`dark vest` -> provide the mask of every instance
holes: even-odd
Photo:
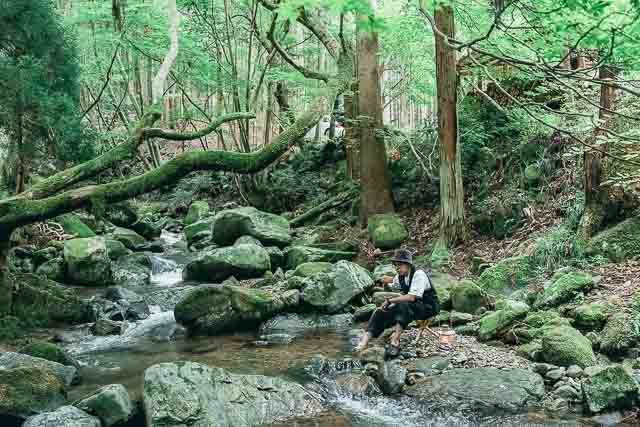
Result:
[[[421,301],[425,304],[431,305],[433,307],[438,307],[438,300],[437,293],[434,286],[429,273],[425,271],[430,287],[424,291]],[[399,276],[399,281],[401,289],[401,294],[407,294],[410,290],[412,280],[416,270],[412,268],[409,275],[409,280],[407,281],[405,276]]]

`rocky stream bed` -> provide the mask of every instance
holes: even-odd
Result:
[[[141,223],[112,229],[105,236],[73,239],[44,253],[14,253],[24,286],[15,293],[14,309],[40,310],[55,320],[73,320],[78,325],[51,330],[49,342],[36,341],[17,351],[0,352],[0,420],[3,426],[158,426],[343,425],[366,426],[489,425],[549,425],[616,424],[629,416],[620,410],[632,408],[639,396],[634,361],[615,365],[593,352],[591,341],[552,308],[598,283],[577,273],[559,274],[533,303],[518,289],[506,300],[492,295],[506,274],[512,286],[522,259],[507,260],[508,274],[492,266],[477,284],[434,272],[433,279],[445,308],[434,331],[455,326],[458,336],[454,347],[442,348],[434,335],[412,328],[403,335],[401,356],[385,361],[383,337],[359,355],[352,353],[365,320],[383,296],[373,280],[390,269],[381,264],[372,273],[352,262],[356,249],[347,242],[320,243],[311,231],[290,229],[285,219],[248,208],[231,209],[212,216],[204,206],[193,204],[182,229],[171,223]],[[43,302],[36,299],[44,290],[52,289]],[[595,322],[593,312],[576,318]],[[378,236],[380,241],[393,241],[392,236]]]

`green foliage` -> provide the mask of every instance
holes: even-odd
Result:
[[[0,341],[14,340],[24,334],[22,327],[23,326],[18,318],[13,316],[5,316],[0,318]]]
[[[553,228],[543,236],[537,239],[533,257],[533,263],[539,274],[553,272],[563,267],[578,267],[583,268],[589,265],[597,265],[606,262],[606,259],[600,256],[589,256],[587,253],[587,244],[578,237],[575,232],[565,225],[561,225]]]
[[[3,39],[0,45],[0,73],[3,77],[3,82],[0,86],[0,127],[9,137],[11,153],[32,160],[44,153],[54,153],[59,160],[85,160],[94,155],[92,140],[80,124],[79,103],[79,68],[74,38],[71,33],[63,28],[50,0],[17,0],[3,3],[0,9],[0,25],[3,29]]]

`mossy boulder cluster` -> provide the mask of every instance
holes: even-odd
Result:
[[[266,272],[271,270],[271,263],[269,253],[261,246],[254,244],[240,244],[238,245],[215,249],[203,252],[195,261],[189,263],[184,270],[184,276],[185,280],[192,280],[213,283],[218,283],[232,276],[238,279],[244,279],[260,277]]]
[[[580,272],[564,272],[562,273],[556,273],[553,277],[550,284],[545,288],[543,292],[536,300],[534,307],[536,308],[555,307],[561,304],[569,301],[576,297],[579,293],[586,293],[594,287],[594,280],[589,274]]]
[[[501,304],[499,309],[481,318],[479,324],[479,338],[482,340],[489,340],[495,338],[504,333],[506,329],[518,319],[525,317],[529,310],[529,306],[526,304],[521,302],[509,300],[505,300]]]
[[[456,285],[456,286],[449,289],[452,309],[459,312],[474,314],[482,307],[486,307],[490,304],[489,297],[485,291],[473,282],[469,280],[463,280]],[[438,287],[438,292],[441,290]]]
[[[205,201],[194,201],[190,206],[187,214],[184,220],[184,224],[188,226],[207,217],[209,213],[209,204]]]

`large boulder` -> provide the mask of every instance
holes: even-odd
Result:
[[[207,201],[194,201],[191,205],[187,214],[184,221],[185,225],[190,225],[205,218],[209,213],[209,206]]]
[[[595,253],[605,255],[615,262],[621,262],[625,260],[640,256],[640,216],[635,216],[601,232],[592,238],[587,249],[591,253]]]
[[[379,365],[376,379],[382,391],[386,394],[393,395],[401,392],[404,387],[407,375],[407,370],[397,361],[388,361]]]
[[[72,213],[60,215],[57,219],[66,234],[70,235],[77,238],[85,238],[92,237],[96,236],[95,232],[90,228],[76,215]]]
[[[549,329],[542,334],[542,342],[541,357],[545,362],[560,366],[568,367],[572,365],[577,365],[583,368],[596,364],[596,358],[592,348],[591,342],[577,330],[569,326],[559,326]]]
[[[301,264],[312,262],[322,262],[335,263],[341,260],[351,260],[357,255],[353,252],[348,252],[325,249],[321,249],[309,246],[293,246],[286,249],[284,253],[286,270],[294,270]]]
[[[111,264],[106,247],[105,240],[98,237],[67,240],[64,245],[64,258],[67,265],[67,278],[72,282],[77,284],[99,286],[107,285],[112,283],[112,275]]]
[[[408,237],[408,231],[400,216],[396,214],[379,214],[368,217],[368,233],[371,241],[376,248],[385,249],[394,249],[400,246]]]
[[[506,331],[507,328],[517,320],[525,317],[529,310],[527,304],[517,301],[507,300],[502,304],[500,309],[481,318],[479,324],[479,338],[482,340],[489,340],[497,337]]]
[[[525,286],[530,273],[531,265],[530,258],[526,256],[519,256],[505,259],[490,267],[483,271],[478,280],[478,285],[487,292],[494,295],[504,294]]]
[[[535,340],[539,340],[546,331],[557,326],[570,326],[569,320],[563,317],[556,311],[549,310],[545,311],[537,311],[529,312],[525,318],[509,329],[510,333],[509,336],[505,337],[505,341],[513,344],[520,343],[527,343]]]
[[[307,279],[302,291],[302,299],[305,304],[312,307],[317,310],[329,313],[335,313],[339,311],[344,307],[355,297],[363,293],[373,287],[374,283],[369,272],[358,265],[347,261],[339,261],[330,272],[323,273],[319,273],[312,277]]]
[[[489,304],[489,298],[485,291],[470,280],[464,280],[449,289],[452,309],[459,312],[474,314],[482,307],[487,307]]]
[[[600,345],[600,351],[611,356],[622,356],[630,349],[637,345],[640,340],[640,318],[635,314],[618,313],[610,318],[603,330],[601,334]]]
[[[307,262],[309,263],[300,264],[294,271],[293,275],[299,277],[311,277],[318,273],[326,272],[332,269],[333,265],[327,262]]]
[[[149,285],[152,271],[151,261],[147,255],[142,253],[137,253],[130,256],[122,257],[112,264],[112,271],[114,282],[121,286],[127,287],[138,288],[144,286]]]
[[[144,408],[148,427],[204,427],[214,425],[220,427],[266,425],[294,416],[310,416],[321,411],[322,407],[318,397],[307,392],[302,386],[277,377],[271,377],[256,375],[237,375],[228,373],[222,369],[189,362],[156,364],[145,371],[143,396]]]
[[[184,274],[185,280],[192,280],[206,282],[220,282],[232,276],[238,279],[245,279],[261,277],[271,269],[270,257],[269,254],[263,247],[252,244],[241,244],[239,245],[216,249],[208,251],[203,254],[197,259],[191,262],[185,267]]]
[[[272,245],[282,247],[289,245],[291,242],[291,231],[289,223],[286,219],[280,216],[262,212],[252,207],[244,207],[240,208],[222,211],[214,217],[212,225],[212,238],[215,243],[223,246],[232,245],[238,237],[248,235],[256,238],[266,245]]]
[[[271,295],[256,289],[249,289],[228,285],[203,285],[190,290],[176,306],[174,310],[176,321],[186,327],[193,332],[208,334],[217,334],[250,328],[271,317],[294,307],[299,304],[299,291],[293,290]]]
[[[193,223],[185,227],[183,230],[187,243],[190,245],[201,240],[212,237],[210,232],[212,219],[210,218],[206,218],[199,221]]]
[[[102,423],[102,427],[110,427],[114,425],[128,421],[134,413],[134,406],[128,392],[124,386],[120,384],[112,384],[101,388],[91,395],[86,397],[74,404],[75,406],[89,414],[97,416]]]
[[[608,306],[606,304],[598,303],[579,305],[575,310],[575,319],[574,323],[576,327],[585,330],[600,330],[606,323],[609,312]]]
[[[556,273],[552,279],[550,284],[544,290],[542,294],[537,298],[534,306],[537,308],[550,307],[554,307],[571,300],[579,293],[584,293],[594,287],[594,281],[591,275],[587,273],[577,272],[566,272],[564,273]]]
[[[260,331],[261,335],[278,334],[282,333],[294,336],[303,335],[306,333],[315,332],[323,330],[344,330],[349,328],[353,324],[354,318],[352,314],[326,315],[322,315],[314,314],[310,315],[290,314],[281,314],[267,321],[260,326]]]
[[[72,366],[79,369],[79,363],[73,358],[61,347],[55,344],[43,341],[33,341],[20,349],[20,353],[58,363],[67,366]]]
[[[53,372],[45,367],[22,366],[11,369],[0,369],[0,390],[1,394],[0,403],[0,416],[11,416],[25,419],[32,415],[54,410],[65,404],[66,392],[64,382]]]
[[[545,392],[543,378],[538,374],[522,369],[473,368],[469,369],[457,369],[433,376],[427,377],[427,379],[405,389],[405,395],[436,402],[451,407],[455,407],[460,404],[470,405],[481,411],[492,412],[496,410],[501,410],[517,412],[539,403]]]
[[[14,276],[15,282],[21,285],[14,288],[12,294],[10,312],[18,318],[36,320],[44,324],[56,322],[69,323],[80,323],[88,321],[92,315],[88,303],[71,290],[45,278],[31,274],[18,274]]]
[[[128,229],[120,227],[116,227],[112,233],[112,239],[120,242],[127,248],[133,250],[138,246],[146,244],[146,239],[133,230]]]
[[[111,239],[106,239],[105,244],[107,248],[108,255],[111,260],[116,260],[123,256],[131,254],[131,250],[127,249],[123,243],[119,241]]]
[[[50,427],[54,426],[59,427],[102,427],[100,420],[73,406],[63,406],[52,412],[49,412],[33,416],[27,419],[23,426],[24,427]]]
[[[619,409],[629,409],[633,408],[638,400],[638,384],[632,375],[625,370],[621,365],[611,365],[597,370],[595,374],[584,379],[582,383],[582,388],[586,402],[590,411],[596,413],[608,409],[612,410]]]
[[[48,370],[55,375],[67,386],[79,382],[79,376],[78,369],[74,366],[70,366],[38,357],[35,357],[24,354],[12,352],[4,352],[0,354],[0,370],[8,370],[16,368],[35,368]]]

